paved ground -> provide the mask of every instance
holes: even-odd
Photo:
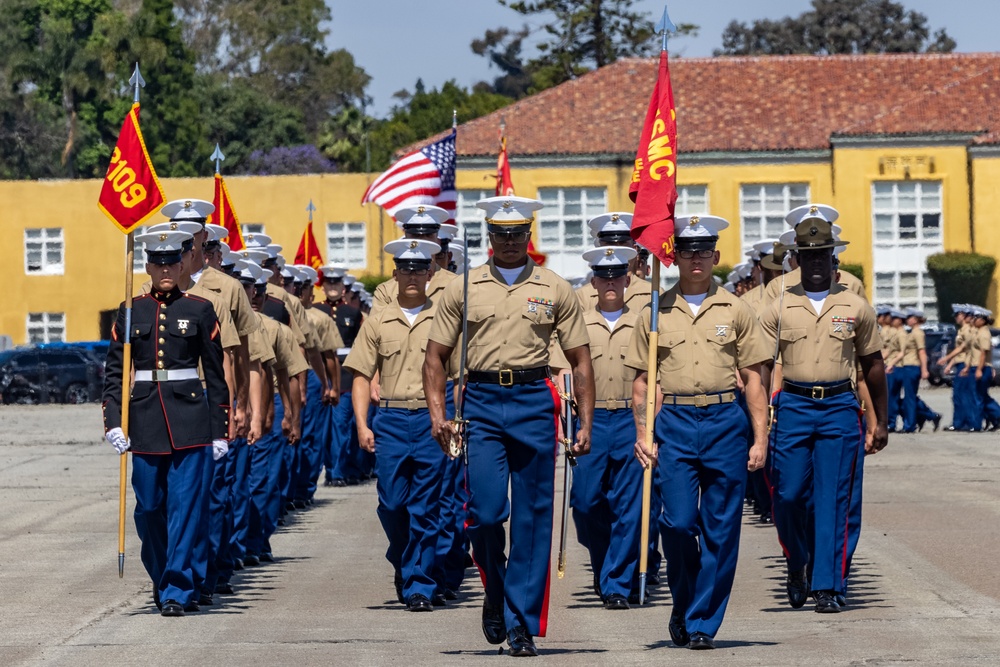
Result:
[[[117,578],[117,459],[100,437],[100,411],[94,406],[73,407],[0,407],[0,665],[143,665],[168,661],[177,665],[294,665],[475,664],[510,660],[485,643],[479,629],[480,584],[470,576],[460,601],[430,614],[408,614],[394,600],[390,569],[383,557],[385,541],[376,517],[373,486],[320,490],[318,506],[298,516],[273,542],[278,563],[243,572],[236,594],[206,613],[168,620],[154,613],[132,523],[129,527],[125,580]],[[914,663],[950,665],[1000,664],[1000,521],[1000,439],[994,434],[937,434],[891,437],[890,448],[867,462],[865,523],[848,612],[822,617],[807,609],[792,611],[784,602],[781,563],[773,527],[746,521],[736,585],[716,652],[698,653],[671,647],[667,638],[668,593],[658,588],[649,607],[625,612],[604,612],[587,588],[591,578],[582,548],[573,544],[567,578],[554,581],[549,637],[539,640],[543,664],[695,664],[800,665],[809,663],[854,665]],[[926,400],[950,414],[947,390],[926,390]]]

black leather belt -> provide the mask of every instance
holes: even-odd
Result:
[[[505,369],[498,371],[479,371],[469,370],[467,376],[468,382],[498,384],[502,386],[512,386],[516,384],[524,384],[549,377],[551,372],[548,366],[519,370]]]
[[[828,398],[853,391],[853,386],[850,380],[845,380],[841,382],[833,384],[811,386],[807,385],[795,384],[788,381],[783,382],[782,390],[792,394],[811,398],[817,400]]]

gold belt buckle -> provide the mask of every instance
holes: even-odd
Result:
[[[164,382],[168,380],[168,370],[152,370],[152,378],[154,382]]]
[[[825,399],[825,393],[826,387],[820,386],[812,386],[811,396],[813,400],[821,400]]]
[[[499,372],[499,383],[501,386],[508,387],[513,386],[514,382],[513,369],[501,369]]]
[[[708,396],[703,394],[704,395],[698,395],[694,396],[694,405],[697,407],[708,407]]]

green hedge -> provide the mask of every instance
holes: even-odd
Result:
[[[713,267],[713,275],[717,277],[721,280],[723,284],[727,281],[728,274],[733,270],[731,266],[722,264]]]
[[[953,317],[951,307],[952,303],[968,303],[985,306],[992,278],[997,262],[995,258],[974,253],[956,252],[949,252],[928,256],[927,261],[927,269],[934,282],[937,300],[938,317],[941,322],[952,321]]]
[[[855,276],[863,283],[865,279],[864,270],[863,266],[861,264],[841,263],[839,266],[839,271],[843,272],[845,271]]]
[[[384,275],[366,274],[359,277],[358,279],[369,293],[373,293],[379,284],[391,279],[391,275]]]

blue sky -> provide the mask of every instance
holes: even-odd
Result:
[[[403,88],[411,89],[419,77],[429,87],[439,86],[452,77],[465,86],[495,77],[498,71],[490,68],[486,59],[473,54],[469,47],[471,40],[482,35],[486,29],[504,25],[518,27],[524,22],[522,17],[493,0],[327,0],[333,15],[328,43],[332,48],[347,48],[373,79],[368,91],[374,102],[372,112],[384,116],[392,105],[392,94]],[[809,0],[693,0],[670,3],[671,18],[677,23],[686,22],[701,26],[699,37],[678,39],[671,46],[671,53],[690,57],[709,56],[721,43],[721,34],[730,20],[750,21],[757,18],[776,18],[803,13],[811,6]],[[944,27],[957,42],[959,51],[970,52],[993,51],[1000,49],[996,28],[1000,21],[1000,0],[901,0],[905,7],[925,13],[933,30]],[[636,6],[658,18],[663,9],[663,0],[639,0]]]

